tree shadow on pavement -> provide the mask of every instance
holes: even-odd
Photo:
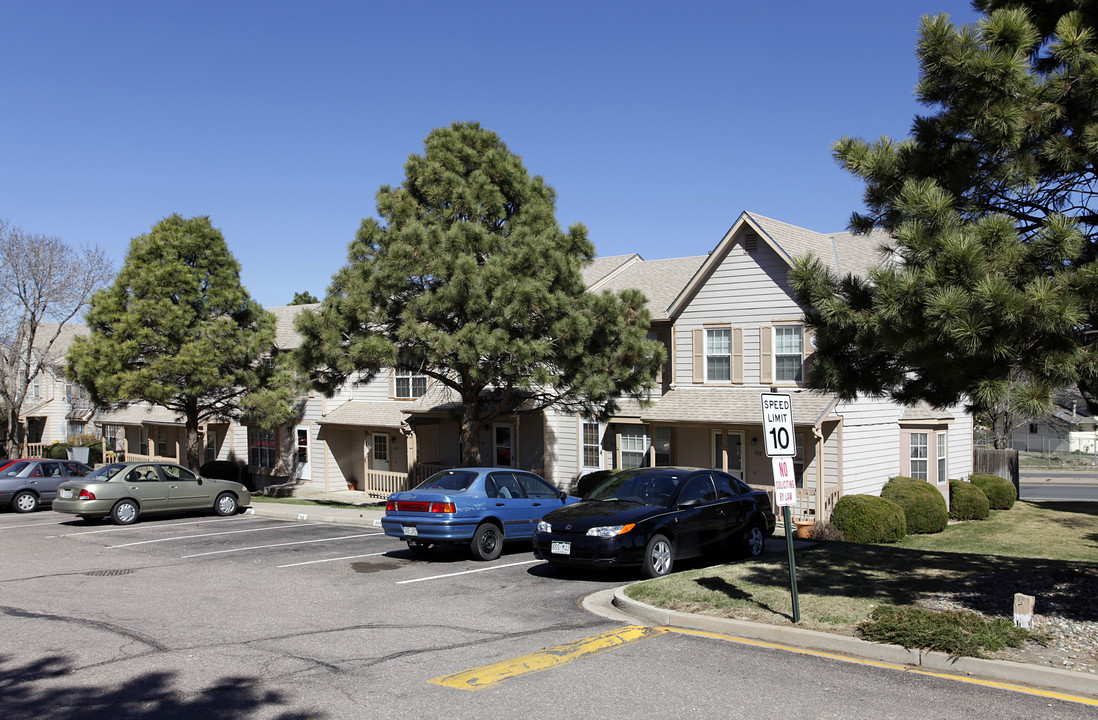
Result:
[[[122,684],[109,687],[75,685],[68,676],[77,670],[70,659],[59,654],[23,662],[9,656],[0,656],[0,712],[6,720],[112,720],[122,717],[132,720],[220,720],[245,719],[262,710],[262,715],[280,720],[305,720],[323,715],[288,710],[272,716],[270,706],[285,706],[290,701],[280,692],[263,690],[255,678],[228,676],[199,692],[186,692],[173,687],[174,673],[150,672],[130,678]]]

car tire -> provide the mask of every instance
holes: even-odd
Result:
[[[237,498],[231,493],[225,492],[218,495],[214,504],[214,512],[220,516],[230,516],[236,514],[239,509]]]
[[[742,551],[745,556],[749,558],[757,558],[762,554],[765,543],[765,533],[761,525],[752,522],[744,532],[742,542]]]
[[[656,534],[650,539],[645,548],[642,567],[643,575],[648,578],[655,578],[664,576],[670,573],[674,564],[675,554],[674,543],[662,534]]]
[[[481,524],[476,530],[470,543],[470,547],[473,555],[477,560],[488,561],[496,559],[501,555],[503,544],[503,534],[500,528],[493,523],[487,522]]]
[[[414,554],[421,556],[426,556],[431,555],[433,547],[431,544],[420,541],[410,541],[407,541],[408,549]]]
[[[111,511],[111,518],[114,523],[120,525],[127,525],[135,523],[140,512],[136,502],[129,499],[124,499],[115,504]]]
[[[12,499],[11,506],[14,511],[20,513],[28,513],[37,510],[40,504],[39,499],[33,492],[27,491],[20,491]]]

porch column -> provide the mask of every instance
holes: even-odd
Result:
[[[721,470],[728,473],[728,434],[726,428],[722,428],[721,432],[722,440],[721,446],[722,454],[721,460],[722,464]]]
[[[521,415],[517,414],[514,417],[514,434],[512,440],[512,449],[513,455],[512,462],[514,469],[519,469],[521,466],[519,460],[520,455],[519,450],[520,422]]]
[[[814,442],[814,451],[816,463],[816,502],[815,515],[817,523],[824,521],[822,503],[825,497],[825,488],[823,466],[823,436],[819,427],[815,426],[812,429],[812,435]]]
[[[621,446],[621,433],[615,424],[615,436],[614,459],[614,467],[619,469],[622,467]]]

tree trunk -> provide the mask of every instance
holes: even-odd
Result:
[[[480,434],[480,410],[479,403],[475,401],[466,401],[464,405],[460,433],[460,440],[462,452],[462,465],[466,467],[473,467],[482,465],[482,461],[479,442]]]
[[[6,431],[4,441],[6,451],[8,458],[16,458],[20,456],[21,450],[21,442],[22,430],[19,420],[18,411],[13,408],[8,413]]]
[[[199,444],[199,424],[197,404],[188,399],[185,426],[185,443],[186,467],[197,473],[200,465],[201,451]]]

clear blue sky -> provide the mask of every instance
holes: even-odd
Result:
[[[903,137],[918,109],[911,92],[918,75],[915,49],[919,17],[946,11],[959,24],[977,19],[967,0],[845,0],[773,2],[422,2],[50,1],[0,0],[0,217],[26,231],[104,247],[120,265],[130,241],[168,214],[209,215],[242,265],[246,288],[265,306],[283,305],[303,289],[322,298],[362,218],[376,215],[375,194],[381,184],[402,182],[404,162],[434,127],[475,120],[498,133],[527,167],[557,189],[560,225],[584,222],[600,256],[637,252],[647,259],[703,254],[711,250],[743,209],[823,232],[844,230],[851,212],[861,207],[862,186],[834,164],[829,145],[843,135]]]

